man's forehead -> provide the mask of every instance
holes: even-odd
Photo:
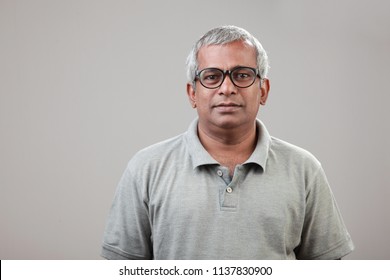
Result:
[[[228,43],[219,45],[213,44],[202,46],[199,50],[197,58],[199,65],[206,62],[206,63],[210,61],[223,59],[226,60],[246,60],[242,62],[248,64],[248,63],[256,65],[256,51],[253,45],[247,42],[241,41],[236,41]]]

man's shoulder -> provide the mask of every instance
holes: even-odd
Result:
[[[140,150],[132,157],[131,162],[137,162],[137,164],[141,164],[147,162],[158,161],[166,159],[168,157],[175,157],[177,153],[182,152],[185,147],[185,139],[184,133],[173,137],[156,143],[146,147]]]
[[[279,156],[290,162],[293,162],[297,164],[308,163],[319,167],[321,164],[317,158],[309,151],[303,148],[283,140],[272,136],[271,137],[270,151],[274,152]]]

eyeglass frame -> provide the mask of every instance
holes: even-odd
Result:
[[[227,75],[229,75],[229,77],[234,86],[238,87],[239,88],[247,88],[251,86],[255,83],[256,79],[256,77],[259,77],[261,82],[262,80],[261,76],[258,69],[259,68],[255,68],[246,66],[237,66],[232,69],[228,70],[224,70],[214,67],[205,68],[201,70],[197,70],[195,73],[195,78],[194,82],[198,79],[201,85],[206,88],[211,89],[215,89],[221,86],[223,83]],[[252,70],[255,74],[255,78],[254,78],[252,83],[245,87],[239,86],[235,83],[232,77],[232,72],[236,70],[241,68],[248,69]],[[216,70],[220,71],[223,75],[223,77],[219,85],[214,87],[209,87],[204,85],[201,80],[200,78],[200,74],[206,70]]]

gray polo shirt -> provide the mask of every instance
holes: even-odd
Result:
[[[228,169],[222,166],[208,154],[201,144],[197,135],[197,120],[193,121],[186,133],[139,151],[130,161],[119,183],[109,215],[103,241],[102,256],[108,259],[338,259],[353,251],[353,245],[339,212],[334,198],[320,163],[307,151],[270,136],[263,124],[257,119],[258,142],[255,150],[249,159],[243,164],[236,166],[233,178],[230,178]]]

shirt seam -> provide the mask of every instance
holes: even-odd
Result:
[[[103,243],[103,250],[105,250],[120,256],[129,259],[148,259],[146,256],[142,255],[130,254],[127,252],[120,249],[121,248],[114,247],[106,243]]]
[[[345,239],[347,240],[341,240],[335,245],[329,249],[321,253],[311,256],[308,257],[308,259],[317,259],[333,251],[334,251],[339,248],[343,246],[343,245],[348,243],[349,239]],[[338,258],[343,256],[338,256],[334,258]],[[343,257],[345,255],[344,253]]]

